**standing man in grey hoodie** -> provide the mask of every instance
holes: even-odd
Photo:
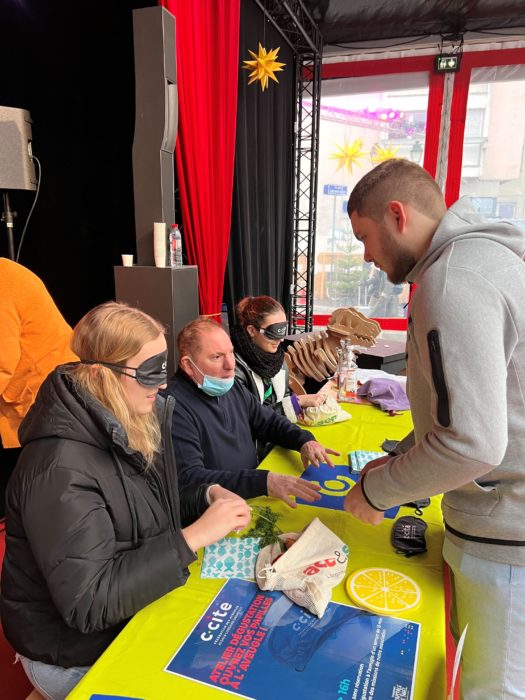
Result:
[[[525,233],[508,223],[487,222],[474,213],[463,199],[447,210],[437,184],[419,165],[398,158],[381,163],[358,183],[350,196],[348,210],[355,237],[365,245],[365,260],[384,270],[392,284],[408,281],[417,285],[411,304],[407,341],[408,357],[408,392],[412,408],[416,443],[410,451],[399,457],[383,457],[366,465],[359,483],[346,495],[345,509],[366,523],[379,524],[386,508],[443,492],[443,511],[446,532],[443,553],[453,575],[451,623],[456,638],[468,622],[469,627],[463,652],[462,691],[463,700],[525,699],[525,261]]]

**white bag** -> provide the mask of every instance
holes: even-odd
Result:
[[[327,425],[348,420],[352,417],[347,411],[340,407],[336,399],[332,396],[326,395],[325,401],[321,405],[306,407],[298,417],[297,422],[302,425],[309,426],[316,426]]]
[[[331,589],[341,581],[345,575],[349,553],[349,547],[316,517],[301,533],[285,533],[279,536],[281,541],[296,540],[283,554],[278,541],[260,550],[256,564],[256,580],[261,590],[281,590],[294,602],[321,618],[331,598]]]

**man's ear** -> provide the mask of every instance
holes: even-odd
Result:
[[[391,200],[387,206],[387,211],[391,218],[394,222],[398,230],[398,232],[402,234],[406,232],[407,222],[408,217],[407,206],[405,203],[397,200]]]
[[[180,358],[179,363],[180,366],[186,374],[193,378],[193,367],[190,361],[188,356],[184,356]]]

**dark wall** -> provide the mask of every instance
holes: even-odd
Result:
[[[240,63],[250,57],[249,50],[256,52],[259,42],[268,50],[280,47],[277,61],[285,64],[283,71],[276,73],[279,83],[270,80],[268,88],[263,92],[258,82],[248,85],[248,71],[239,69],[236,145],[231,231],[224,298],[228,306],[230,324],[234,322],[234,309],[237,302],[246,295],[269,295],[278,299],[287,310],[289,305],[293,238],[293,132],[295,101],[295,58],[292,51],[274,27],[266,21],[262,12],[253,0],[241,0]]]
[[[33,151],[42,164],[42,181],[39,199],[32,216],[19,261],[41,277],[67,320],[73,325],[89,308],[114,296],[113,265],[120,264],[120,253],[135,251],[132,168],[131,157],[134,123],[134,85],[132,9],[156,5],[156,1],[96,0],[82,3],[60,0],[3,0],[0,4],[0,105],[28,109],[33,120]],[[34,196],[34,192],[11,192],[11,209],[19,212],[15,222],[15,237],[17,242]],[[0,227],[0,255],[7,256],[7,238],[3,223]]]

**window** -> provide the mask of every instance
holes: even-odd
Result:
[[[516,203],[512,202],[508,202],[504,203],[499,203],[498,212],[498,217],[504,219],[510,219],[515,218],[516,210]]]
[[[486,217],[490,217],[495,216],[496,210],[496,199],[493,197],[470,197],[472,205],[476,212]]]
[[[408,74],[339,79],[323,81],[320,114],[320,134],[317,211],[316,252],[314,279],[314,315],[329,314],[339,306],[353,306],[370,317],[397,318],[405,316],[409,285],[392,285],[383,273],[363,260],[363,245],[354,238],[347,212],[348,196],[359,179],[378,163],[390,157],[404,157],[421,164],[423,160],[428,96],[428,73],[412,73]]]
[[[525,132],[523,125],[523,115],[525,111],[525,66],[508,65],[477,68],[473,69],[468,97],[461,179],[461,195],[468,195],[477,211],[486,217],[499,217],[513,220],[520,225],[525,217],[525,168],[524,164]]]

